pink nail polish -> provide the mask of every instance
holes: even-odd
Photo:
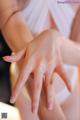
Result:
[[[53,104],[51,103],[49,103],[48,108],[50,110],[54,109],[53,108]]]
[[[37,111],[35,106],[32,107],[32,112],[35,114],[37,114]]]
[[[2,57],[4,59],[2,60],[8,61],[6,60],[10,60],[10,56],[6,56]]]
[[[14,103],[15,101],[14,97],[11,97],[10,102],[10,103]]]
[[[7,59],[11,58],[9,57],[11,56],[5,56],[2,58]]]

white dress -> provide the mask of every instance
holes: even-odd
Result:
[[[58,0],[31,0],[26,4],[26,8],[22,11],[22,14],[25,18],[27,22],[27,24],[31,31],[33,35],[36,34],[38,34],[43,31],[47,29],[49,29],[48,13],[50,13],[55,22],[57,26],[57,27],[62,34],[67,37],[69,37],[70,32],[71,28],[72,21],[75,15],[75,13],[71,6],[68,4],[60,4],[56,1]],[[69,95],[68,91],[67,90],[65,86],[64,89],[60,91],[57,95],[58,99],[60,103],[63,103]],[[73,79],[71,81],[73,87],[74,87],[76,82],[77,76],[77,68],[73,67],[69,65],[66,65],[65,67],[67,72],[68,71],[71,69],[75,69],[74,70],[72,77],[69,79]],[[59,85],[59,81],[58,83],[55,83]]]
[[[25,18],[29,27],[33,34],[34,33],[39,33],[46,29],[48,26],[48,13],[50,13],[54,20],[57,26],[61,33],[63,33],[66,37],[69,36],[71,26],[73,18],[74,18],[75,14],[75,13],[72,8],[69,4],[60,4],[56,1],[58,0],[30,0],[30,3],[29,1],[27,5],[26,3],[26,7],[22,12],[22,14]]]

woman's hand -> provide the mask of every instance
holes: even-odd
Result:
[[[43,83],[44,83],[45,89],[45,93],[47,97],[47,100],[49,109],[52,109],[53,103],[53,84],[54,79],[53,81],[54,72],[55,72],[62,78],[66,85],[69,91],[71,91],[71,86],[66,75],[66,73],[63,67],[63,65],[60,48],[62,43],[62,39],[63,39],[61,35],[56,31],[50,30],[51,31],[47,30],[48,31],[45,31],[38,36],[31,42],[27,44],[26,48],[25,48],[16,54],[12,56],[5,56],[4,59],[5,61],[12,62],[17,62],[21,60],[23,60],[22,67],[19,74],[18,79],[15,86],[12,94],[11,101],[13,103],[15,102],[20,92],[31,74],[33,74],[33,80],[31,81],[32,89],[32,97],[31,95],[32,103],[32,111],[35,113],[37,113],[39,104],[40,96],[42,88]]]

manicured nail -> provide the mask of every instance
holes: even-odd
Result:
[[[32,107],[32,112],[35,114],[37,114],[37,110],[35,106]]]
[[[72,87],[73,86],[69,85],[69,92],[72,92]]]
[[[11,97],[10,99],[10,103],[14,103],[15,101],[14,97]]]
[[[53,104],[51,103],[48,104],[48,109],[51,110],[53,109]]]
[[[9,56],[5,56],[1,58],[5,59],[9,59],[11,57]]]
[[[1,58],[5,61],[7,61],[11,60],[11,56],[5,56]]]

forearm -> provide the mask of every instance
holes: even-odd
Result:
[[[17,13],[13,16],[12,15],[12,19],[11,17],[10,19],[2,31],[3,35],[4,35],[5,39],[9,46],[12,50],[12,51],[16,52],[23,48],[24,46],[25,48],[26,43],[31,41],[33,37],[32,36],[28,28],[24,18],[23,18],[19,12]]]
[[[23,48],[24,46],[25,48],[26,43],[32,40],[33,37],[32,36],[30,31],[29,30],[25,20],[21,14],[18,10],[20,8],[18,8],[16,3],[11,0],[7,0],[7,4],[4,0],[3,1],[1,0],[0,3],[0,11],[1,15],[0,24],[1,30],[4,37],[9,46],[12,50],[12,51],[16,52]]]
[[[61,51],[62,56],[64,63],[74,65],[79,65],[80,63],[80,46],[79,42],[78,44],[68,39],[66,40],[62,40]]]
[[[4,27],[4,26],[7,22],[10,16],[19,10],[19,8],[18,8],[16,0],[12,1],[14,0],[5,0],[7,1],[4,0],[0,0],[0,29]]]

